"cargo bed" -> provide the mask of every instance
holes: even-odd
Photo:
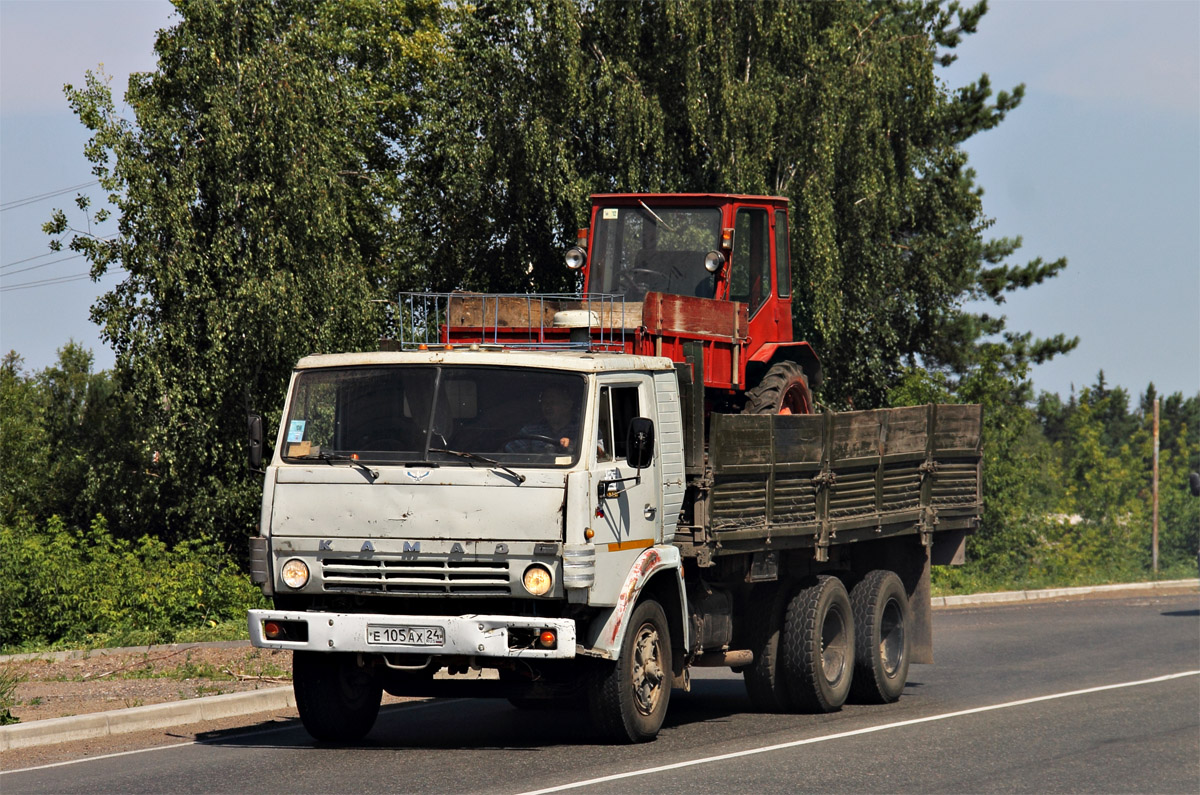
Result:
[[[926,406],[808,415],[712,415],[705,475],[695,483],[699,492],[691,528],[682,527],[678,542],[690,555],[704,559],[756,551],[812,548],[816,561],[827,561],[830,545],[916,534],[926,547],[936,546],[933,563],[960,562],[964,537],[977,527],[981,509],[981,405],[933,405]]]

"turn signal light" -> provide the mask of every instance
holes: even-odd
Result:
[[[539,644],[544,648],[550,649],[556,645],[556,634],[550,630],[543,630],[539,636]]]
[[[277,639],[284,635],[284,631],[280,624],[273,621],[268,621],[264,623],[264,636],[270,639]]]

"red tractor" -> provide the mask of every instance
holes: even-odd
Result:
[[[727,194],[593,194],[589,228],[580,230],[578,244],[566,253],[567,266],[581,273],[583,296],[485,296],[455,293],[433,320],[441,344],[498,344],[511,347],[585,345],[635,354],[664,356],[692,366],[694,382],[704,384],[709,409],[750,413],[811,413],[811,387],[820,384],[821,364],[809,343],[793,340],[792,290],[786,198]]]

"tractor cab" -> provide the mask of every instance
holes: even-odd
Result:
[[[651,292],[747,304],[751,336],[760,340],[791,341],[791,291],[786,198],[719,194],[598,194],[592,196],[591,227],[580,234],[581,243],[591,245],[585,256],[582,246],[572,250],[567,262],[584,271],[585,293],[623,296],[626,301],[641,302]]]

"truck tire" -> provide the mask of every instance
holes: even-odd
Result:
[[[905,590],[898,576],[888,570],[872,570],[850,591],[850,601],[855,623],[855,667],[850,697],[854,703],[871,704],[889,703],[897,700],[905,687],[909,665],[909,642],[910,608]]]
[[[652,740],[657,736],[665,717],[673,682],[671,644],[666,616],[661,606],[655,600],[647,599],[638,603],[631,615],[616,665],[608,665],[589,683],[588,702],[593,721],[600,733],[608,740],[619,743],[636,743]]]
[[[848,595],[844,586],[836,576],[820,575],[814,584],[801,588],[789,601],[784,621],[782,642],[782,661],[788,691],[796,708],[801,711],[823,713],[835,711],[845,703],[849,693],[854,667],[854,620]]]
[[[812,400],[807,377],[802,367],[796,362],[784,360],[773,364],[756,386],[746,391],[746,401],[742,410],[742,414],[808,414],[812,412]]]
[[[293,658],[293,685],[298,711],[304,727],[313,738],[321,742],[344,744],[359,741],[370,731],[377,717],[382,697],[382,688],[378,680],[368,671],[357,664],[357,655],[349,654],[295,651]]]
[[[754,660],[743,672],[746,689],[755,710],[761,712],[780,713],[792,711],[792,703],[786,687],[785,676],[780,664],[780,641],[783,619],[783,601],[778,590],[772,589],[757,603],[765,605],[765,609],[750,611],[746,618],[748,646],[754,655]]]

